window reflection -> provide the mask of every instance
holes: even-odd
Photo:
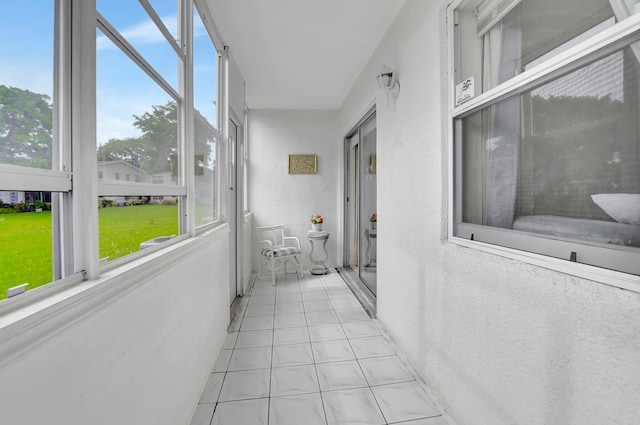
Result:
[[[196,220],[196,226],[203,225],[216,220],[219,216],[218,203],[219,199],[217,177],[219,173],[217,159],[218,148],[217,117],[217,86],[218,54],[207,33],[197,9],[194,6],[194,103],[195,155],[194,159]]]
[[[463,193],[463,222],[548,234],[565,238],[640,247],[640,227],[631,219],[619,218],[616,208],[636,208],[630,215],[640,218],[640,164],[639,109],[640,87],[638,78],[640,67],[635,52],[637,43],[540,87],[506,99],[462,119]],[[606,206],[599,194],[612,194]]]
[[[630,16],[633,12],[633,4],[635,0],[622,1],[614,0],[567,0],[560,2],[553,0],[470,0],[457,10],[459,23],[460,51],[456,84],[470,77],[475,77],[475,95],[485,92],[543,61]],[[628,4],[623,7],[618,7],[624,3]]]

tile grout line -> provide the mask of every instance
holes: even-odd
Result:
[[[273,373],[273,361],[274,353],[275,325],[275,308],[277,296],[277,290],[278,278],[277,275],[275,279],[274,292],[274,297],[273,316],[271,334],[271,355],[269,373],[269,386],[268,391],[267,412],[266,425],[269,425],[271,408],[271,389]]]
[[[271,391],[273,372],[273,364],[274,350],[275,344],[274,346],[275,332],[275,302],[277,294],[275,294],[277,291],[277,276],[276,278],[276,289],[274,290],[274,296],[273,319],[272,324],[273,326],[271,330],[271,359],[269,371],[268,401],[267,404],[267,415],[266,424],[269,425],[271,408]]]
[[[306,320],[306,310],[303,302],[303,309],[305,312],[305,319],[307,334],[309,337],[309,341],[313,363],[314,368],[318,387],[318,392],[322,406],[324,421],[325,424],[328,424],[328,422],[324,400],[322,396],[322,389],[320,385],[320,382],[315,355],[311,339],[311,336],[309,332],[309,326]]]
[[[358,365],[358,369],[365,379],[366,386],[357,388],[368,388],[373,397],[379,410],[386,424],[388,421],[381,409],[378,399],[373,392],[373,387],[377,387],[387,385],[383,384],[373,386],[365,374],[360,361],[372,358],[391,357],[396,356],[404,366],[409,370],[412,380],[402,382],[416,382],[422,387],[425,385],[417,379],[411,363],[407,364],[400,351],[393,341],[389,339],[378,321],[374,319],[349,321],[341,321],[334,304],[334,299],[329,297],[329,293],[323,282],[321,281],[323,287],[322,291],[306,291],[309,292],[321,292],[325,294],[331,306],[331,310],[325,310],[332,312],[338,320],[339,329],[342,331],[350,349],[354,355],[354,359]],[[352,322],[370,322],[376,329],[382,337],[384,341],[388,343],[393,350],[393,354],[387,356],[381,355],[360,359],[356,354],[351,339],[366,338],[368,335],[348,337],[346,330],[345,325]],[[296,276],[297,291],[287,292],[283,292],[281,295],[292,293],[299,294],[304,316],[304,323],[305,333],[308,339],[318,387],[318,392],[323,409],[324,419],[324,424],[328,423],[327,413],[323,395],[326,391],[321,390],[317,360],[313,348],[313,343],[311,339],[310,325],[307,316],[308,311],[303,297],[303,292],[300,287],[300,278]],[[273,317],[273,325],[270,329],[271,337],[271,359],[269,370],[269,380],[267,412],[267,424],[270,423],[271,404],[274,363],[275,339],[275,333],[276,329],[275,324],[276,310],[278,294],[277,283],[274,293],[274,302],[272,314],[269,316]],[[231,354],[238,349],[238,339],[240,335],[242,325],[245,318],[254,316],[247,316],[247,307],[249,306],[250,298],[255,295],[251,291],[248,298],[247,304],[242,314],[240,324],[237,329],[232,332],[238,333],[231,349]],[[227,365],[224,376],[220,385],[220,391],[217,396],[215,410],[210,420],[211,424],[220,403],[220,395],[229,371],[229,365]],[[308,302],[321,301],[313,296]],[[313,325],[316,326],[331,325],[327,323]],[[301,395],[314,394],[315,392],[308,393],[306,392]],[[303,327],[301,326],[295,326],[292,328]],[[429,395],[430,402],[433,398]],[[358,310],[363,309],[361,305]],[[343,339],[340,336],[337,340]],[[332,288],[336,290],[342,288]],[[285,330],[291,328],[281,328]],[[292,344],[282,344],[286,346]],[[328,362],[332,364],[338,362]],[[438,409],[441,413],[443,409]],[[355,310],[357,308],[349,308]]]
[[[351,343],[351,338],[347,337],[347,341],[350,347],[354,354],[354,357],[360,371],[365,379],[368,388],[375,401],[379,411],[385,422],[387,425],[389,422],[385,416],[377,399],[370,383],[369,380],[365,374],[360,363],[360,359],[357,356],[353,347]],[[343,331],[345,330],[341,322],[341,327],[343,327]],[[346,337],[346,331],[345,334]]]

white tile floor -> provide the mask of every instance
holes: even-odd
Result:
[[[322,276],[307,275],[299,281],[294,275],[279,276],[275,288],[266,277],[257,281],[249,297],[243,300],[244,308],[232,325],[198,405],[191,425],[374,425],[381,424],[446,425],[446,421],[389,343],[363,309],[337,273]]]

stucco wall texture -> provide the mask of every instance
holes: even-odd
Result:
[[[449,243],[446,238],[448,209],[447,72],[446,1],[409,0],[367,64],[339,112],[342,132],[373,100],[377,99],[378,151],[378,319],[430,387],[452,420],[459,424],[640,424],[640,294]],[[375,77],[384,64],[396,71],[402,88],[398,97],[389,101],[375,87]]]

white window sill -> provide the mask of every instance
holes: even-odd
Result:
[[[448,237],[450,243],[468,248],[475,249],[496,255],[566,274],[638,293],[640,293],[640,276],[620,272],[561,259],[500,246],[466,239],[457,237]]]
[[[193,252],[205,249],[210,243],[210,237],[222,236],[229,233],[229,225],[220,225],[199,236],[182,240],[103,272],[99,278],[94,280],[82,280],[82,273],[41,287],[17,296],[0,302],[0,365],[10,361],[17,356],[27,353],[32,347],[54,337],[62,330],[66,329],[103,305],[114,301],[127,292],[170,267],[182,258],[188,257]]]

